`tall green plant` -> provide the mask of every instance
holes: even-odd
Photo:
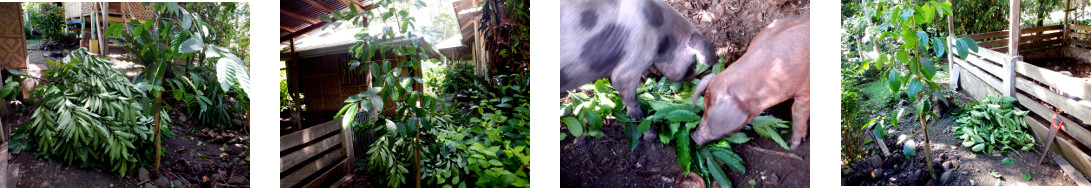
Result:
[[[105,33],[117,38],[116,43],[133,56],[146,67],[139,77],[137,87],[153,95],[154,101],[146,103],[149,110],[146,114],[157,111],[164,107],[161,94],[164,90],[163,83],[174,62],[197,59],[198,63],[216,66],[216,77],[222,90],[227,91],[236,88],[244,93],[249,93],[249,75],[243,60],[225,48],[209,44],[203,41],[213,35],[208,29],[212,26],[202,20],[198,15],[191,13],[177,3],[144,3],[145,7],[150,4],[157,13],[155,19],[142,23],[132,19],[129,23],[119,24],[111,24]],[[160,132],[156,131],[156,153],[155,168],[159,169],[160,143]],[[154,121],[157,126],[162,122]]]
[[[941,86],[933,81],[937,68],[934,59],[944,58],[948,42],[954,42],[955,49],[950,49],[961,58],[965,58],[970,50],[977,52],[977,44],[973,39],[966,37],[959,38],[949,41],[940,35],[930,33],[925,31],[936,19],[952,15],[950,2],[942,2],[930,1],[913,4],[903,1],[879,1],[871,4],[870,11],[874,11],[880,25],[872,26],[882,33],[871,40],[884,43],[893,44],[897,48],[881,49],[880,55],[874,64],[881,67],[886,66],[892,67],[885,74],[885,80],[891,92],[896,93],[904,87],[910,99],[916,107],[916,111],[922,127],[925,132],[925,156],[927,161],[931,161],[931,150],[928,129],[928,119],[937,115],[931,112],[931,105],[936,101],[947,102],[940,92]],[[928,169],[932,177],[936,177],[932,164],[928,162]]]
[[[48,3],[38,2],[36,3],[29,3],[28,8],[30,24],[33,25],[34,29],[40,30],[44,38],[53,39],[59,39],[63,33],[64,35],[64,22],[63,18],[64,10],[60,7],[53,3]]]

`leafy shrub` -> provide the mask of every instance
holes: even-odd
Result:
[[[480,118],[476,117],[471,118],[470,137],[466,141],[466,145],[456,143],[455,147],[468,152],[467,164],[477,179],[475,185],[479,187],[529,187],[529,152],[530,148],[529,137],[530,133],[529,126],[529,83],[524,75],[509,75],[509,82],[495,81],[502,84],[496,94],[501,97],[482,100],[476,108]]]
[[[966,108],[954,113],[956,125],[952,127],[952,132],[962,140],[962,146],[969,148],[975,152],[987,151],[991,153],[994,149],[1004,150],[1014,150],[1030,151],[1036,143],[1034,137],[1026,131],[1027,127],[1024,117],[1029,111],[1021,111],[1013,108],[1016,99],[1008,96],[989,95],[983,100],[970,103]]]
[[[41,102],[41,107],[35,109],[31,118],[22,126],[13,131],[13,137],[24,138],[38,153],[72,164],[97,167],[118,172],[123,176],[139,164],[146,164],[146,158],[141,155],[153,148],[153,131],[150,126],[153,120],[151,112],[144,112],[147,108],[142,105],[148,98],[108,61],[89,55],[86,49],[82,48],[73,52],[61,62],[46,61],[53,67],[42,75],[49,79],[33,91],[34,98]],[[164,125],[170,123],[165,111],[158,111],[162,114]]]
[[[53,3],[32,3],[28,10],[30,23],[36,29],[42,32],[43,37],[53,39],[57,39],[64,33],[63,26],[63,19],[64,9]]]
[[[171,89],[172,97],[176,100],[184,103],[188,112],[187,115],[194,118],[195,122],[207,125],[216,125],[227,126],[232,124],[232,117],[239,112],[244,112],[249,106],[242,106],[246,103],[237,102],[229,93],[225,92],[216,80],[216,73],[213,67],[203,66],[195,66],[191,65],[183,69],[175,69],[176,78],[171,78],[166,80]],[[240,92],[234,94],[244,94]]]

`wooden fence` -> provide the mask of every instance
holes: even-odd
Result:
[[[331,121],[280,137],[281,164],[281,187],[316,187],[329,186],[329,183],[344,175],[349,174],[355,158],[352,151],[353,139],[352,131],[345,131],[341,126],[341,118]]]
[[[952,85],[957,84],[955,88],[961,87],[963,92],[976,99],[982,99],[988,94],[999,94],[1015,97],[1021,105],[1031,112],[1025,117],[1034,134],[1044,142],[1048,133],[1049,120],[1057,113],[1065,123],[1049,150],[1058,153],[1084,175],[1091,175],[1091,148],[1091,133],[1088,129],[1091,122],[1091,83],[1080,78],[1076,78],[1024,62],[1020,56],[1013,57],[1000,52],[1007,51],[1007,31],[965,35],[979,41],[980,50],[976,53],[971,52],[965,60],[952,58]],[[1019,43],[1020,54],[1025,54],[1029,57],[1088,57],[1087,52],[1091,45],[1087,32],[1091,30],[1091,26],[1079,25],[1067,25],[1069,32],[1064,32],[1066,26],[1056,25],[1036,28],[1021,29]]]

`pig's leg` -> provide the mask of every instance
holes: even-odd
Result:
[[[791,149],[796,149],[800,145],[801,141],[807,134],[808,127],[809,109],[809,91],[804,94],[800,95],[796,97],[793,103],[792,110],[793,125],[792,126]]]
[[[643,119],[645,114],[640,105],[637,95],[637,88],[639,85],[642,72],[630,73],[626,72],[623,70],[614,73],[611,77],[612,84],[617,92],[622,97],[622,103],[627,107],[627,114],[633,121],[639,121]],[[643,136],[645,141],[650,141],[655,139],[657,135],[653,127],[649,132],[645,132]],[[636,70],[634,69],[626,69],[629,70]]]

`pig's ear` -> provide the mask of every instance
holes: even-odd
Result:
[[[706,107],[706,111],[702,120],[696,131],[691,134],[694,141],[701,145],[703,145],[708,142],[716,140],[726,135],[737,132],[747,124],[750,120],[749,115],[739,107],[735,100],[733,99],[722,100],[718,103],[710,107]]]
[[[687,42],[687,46],[694,50],[699,59],[700,63],[711,66],[715,63],[717,58],[715,54],[715,48],[711,42],[705,38],[698,32],[693,32],[689,38]]]

